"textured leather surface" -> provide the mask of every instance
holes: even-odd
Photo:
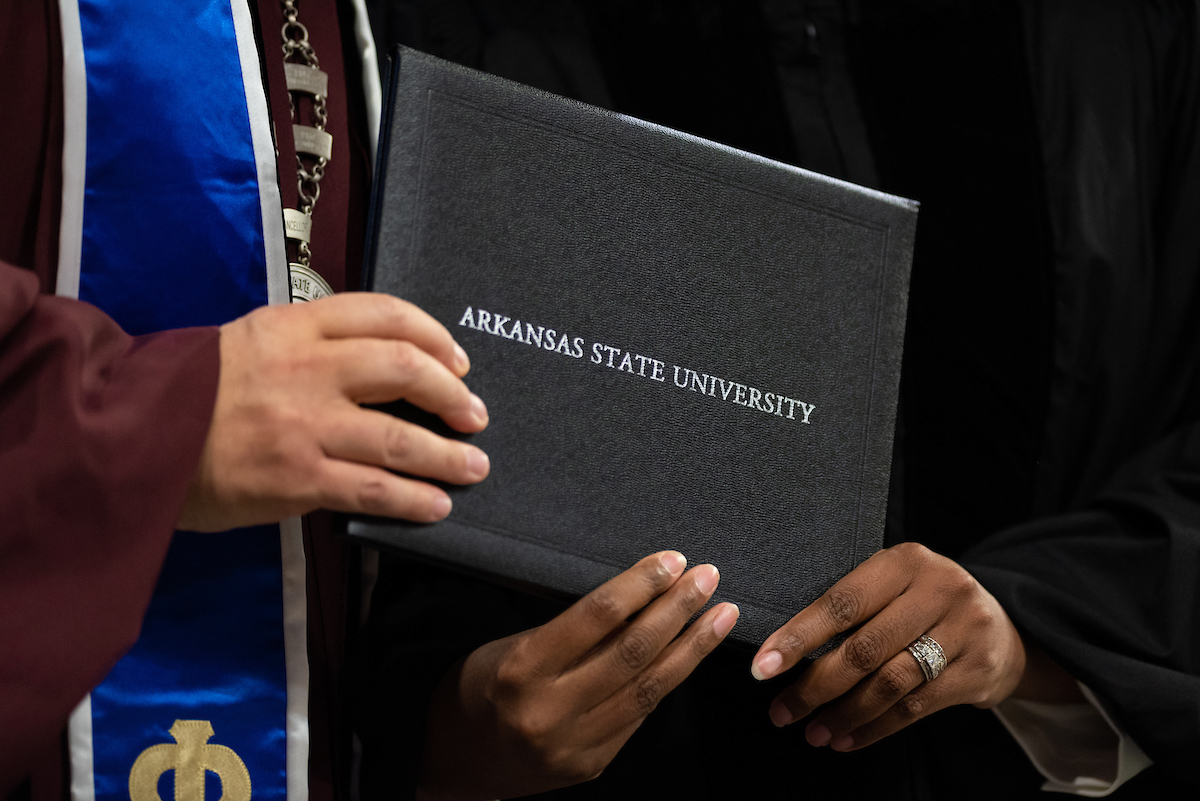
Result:
[[[492,475],[474,488],[450,488],[455,508],[448,520],[430,526],[369,519],[351,520],[350,535],[480,572],[580,595],[652,551],[677,548],[693,563],[713,562],[723,575],[715,600],[735,600],[743,610],[734,636],[747,643],[761,640],[881,545],[916,204],[478,73],[411,50],[395,58],[374,209],[369,286],[406,298],[441,320],[472,357],[468,385],[488,403],[492,423],[470,440],[490,453]]]

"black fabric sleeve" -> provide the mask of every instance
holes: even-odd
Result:
[[[1024,634],[1034,639],[1071,674],[1094,691],[1111,715],[1159,766],[1197,787],[1193,761],[1200,748],[1200,444],[1200,424],[1194,424],[1161,441],[1123,469],[1087,510],[1030,522],[987,539],[964,556],[963,563],[1001,603]]]
[[[1191,762],[1200,750],[1200,343],[1200,231],[1195,224],[1200,206],[1200,6],[1192,0],[1159,4],[1036,2],[1023,3],[1034,95],[1042,130],[1048,201],[1054,223],[1057,291],[1055,381],[1039,468],[1040,512],[1034,520],[984,539],[960,560],[1005,606],[1017,626],[1088,687],[1159,768],[1195,788],[1200,781]]]

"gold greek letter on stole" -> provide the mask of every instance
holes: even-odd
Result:
[[[221,801],[251,801],[251,780],[245,764],[233,750],[225,746],[206,743],[215,733],[210,721],[176,720],[169,731],[177,743],[155,745],[142,752],[133,764],[129,778],[129,790],[131,801],[162,801],[157,792],[158,779],[163,773],[173,770],[175,774],[174,801],[204,801],[205,771],[217,773],[222,785]]]

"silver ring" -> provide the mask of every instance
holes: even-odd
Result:
[[[941,646],[931,637],[924,635],[906,648],[917,662],[927,682],[936,678],[947,665],[945,654]]]

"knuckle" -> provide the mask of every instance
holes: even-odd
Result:
[[[391,295],[380,294],[375,296],[380,298],[380,302],[385,305],[384,313],[389,314],[396,323],[402,323],[410,318],[413,307],[409,302]]]
[[[636,672],[647,664],[655,653],[654,645],[649,634],[643,628],[629,628],[618,641],[616,650],[618,659],[625,669],[631,672]]]
[[[501,699],[515,695],[523,685],[523,672],[518,667],[507,660],[503,660],[497,667],[493,679],[496,698]]]
[[[910,693],[897,701],[893,708],[901,719],[909,722],[917,720],[923,715],[926,705],[922,695],[918,693]]]
[[[1007,617],[997,603],[982,599],[975,603],[971,604],[968,619],[973,628],[977,630],[996,631],[1002,630],[1003,623],[1007,621]]]
[[[879,670],[876,679],[877,694],[881,697],[887,699],[895,698],[908,692],[910,688],[910,675],[904,666],[900,664],[888,664]]]
[[[304,414],[293,408],[282,405],[260,404],[242,411],[243,420],[249,430],[245,437],[237,443],[223,442],[214,443],[214,447],[221,447],[227,455],[237,454],[240,459],[243,454],[255,463],[286,475],[294,476],[299,472],[309,484],[318,480],[318,449],[309,446],[305,436],[297,433],[305,431],[309,421]]]
[[[396,370],[405,374],[415,372],[419,366],[420,356],[420,351],[415,345],[407,341],[393,341],[392,346],[392,361]]]
[[[775,649],[785,656],[797,653],[807,653],[806,639],[794,630],[790,630],[781,635],[775,643]]]
[[[974,577],[964,569],[956,564],[952,563],[953,567],[948,573],[946,585],[949,592],[953,597],[962,597],[975,594],[979,588],[978,583]]]
[[[353,498],[346,498],[339,488],[333,488],[328,485],[327,480],[316,459],[307,459],[299,457],[289,460],[281,450],[269,463],[282,475],[286,475],[293,486],[288,498],[306,511],[314,508],[346,505]],[[250,502],[262,497],[263,488],[260,484],[253,487],[238,486],[236,482],[227,488],[242,502]]]
[[[498,663],[495,670],[493,681],[496,688],[496,693],[499,698],[510,698],[522,692],[528,681],[528,674],[523,657],[523,649],[518,645],[508,652]]]
[[[864,602],[861,590],[854,585],[832,588],[826,596],[826,601],[823,606],[825,614],[829,619],[840,631],[853,624],[858,618]]]
[[[847,666],[853,671],[860,674],[870,672],[880,665],[885,656],[884,643],[880,634],[872,630],[863,629],[845,641],[842,646],[843,659]]]
[[[268,336],[275,330],[281,326],[288,326],[295,322],[298,316],[289,305],[270,305],[257,308],[237,321],[245,324],[248,333],[253,336]]]
[[[290,443],[297,440],[295,432],[312,430],[320,421],[314,420],[305,407],[299,404],[262,399],[250,404],[243,404],[238,413],[249,423],[253,424],[252,435],[259,441],[280,444]]]
[[[390,295],[379,293],[370,293],[355,296],[356,304],[363,304],[359,313],[376,315],[387,327],[397,330],[401,330],[411,315],[411,306],[408,302]]]
[[[355,491],[355,499],[358,505],[365,513],[381,513],[387,510],[389,495],[388,486],[382,478],[370,478],[359,483]]]
[[[896,544],[889,549],[892,553],[907,560],[923,561],[933,554],[927,547],[917,542],[909,541]]]
[[[900,564],[911,573],[915,573],[929,566],[934,560],[942,558],[922,544],[910,541],[896,544],[887,550],[888,554],[899,560]]]
[[[594,591],[583,599],[585,613],[590,617],[607,628],[611,628],[619,624],[625,618],[621,613],[621,609],[616,599],[609,590],[603,587]]]
[[[657,706],[665,694],[665,686],[661,677],[657,673],[651,672],[639,677],[634,684],[630,698],[633,712],[639,718],[648,716]]]
[[[999,672],[1001,661],[998,654],[990,648],[985,648],[973,654],[970,659],[970,666],[985,676],[991,676]]]
[[[653,559],[644,570],[640,570],[638,574],[652,597],[660,595],[671,581],[671,576],[658,559]]]
[[[413,448],[413,443],[410,430],[403,424],[397,422],[388,424],[384,435],[382,444],[384,464],[393,465],[400,463],[410,454]]]
[[[533,760],[547,767],[551,767],[558,752],[554,745],[553,724],[539,708],[526,706],[519,709],[511,714],[508,723],[511,733]]]

